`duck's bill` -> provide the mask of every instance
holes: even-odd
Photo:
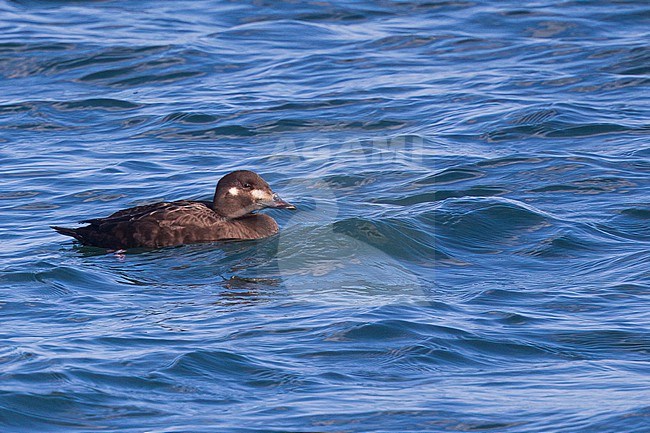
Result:
[[[273,208],[277,208],[295,210],[296,208],[297,207],[283,200],[276,194],[274,194],[272,200],[272,201],[266,203],[267,207]]]

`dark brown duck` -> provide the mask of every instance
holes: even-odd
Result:
[[[239,170],[226,175],[218,182],[213,201],[196,201],[184,200],[151,204],[118,211],[107,217],[81,221],[90,224],[75,229],[53,226],[54,230],[64,235],[73,237],[82,244],[115,250],[140,247],[153,248],[195,243],[228,240],[247,240],[265,238],[278,232],[278,225],[272,217],[254,212],[266,208],[276,208],[295,209],[295,207],[279,198],[259,175],[251,171]]]

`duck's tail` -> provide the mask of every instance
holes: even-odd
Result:
[[[75,229],[68,228],[57,226],[49,226],[53,229],[59,233],[63,235],[72,237],[79,241],[79,242],[84,242],[83,236]]]

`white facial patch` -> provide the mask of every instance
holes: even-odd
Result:
[[[228,194],[233,196],[237,196],[239,193],[239,189],[236,187],[232,187],[228,190]]]
[[[269,198],[269,194],[266,192],[262,190],[258,189],[252,189],[251,192],[252,197],[257,200],[267,199]]]

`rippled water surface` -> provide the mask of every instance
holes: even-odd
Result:
[[[2,432],[445,432],[650,432],[650,49],[650,7],[647,2],[507,2],[333,1],[301,2],[200,0],[191,2],[136,2],[0,1],[0,324],[0,425]],[[138,204],[185,198],[209,198],[221,175],[240,167],[261,173],[282,196],[298,205],[298,212],[268,212],[280,222],[281,234],[258,242],[194,245],[117,255],[79,246],[50,229]]]

